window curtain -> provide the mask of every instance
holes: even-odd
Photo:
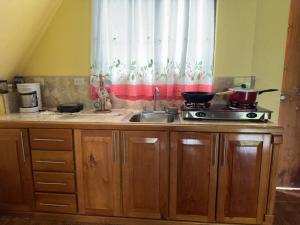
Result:
[[[177,99],[181,97],[181,92],[188,91],[212,91],[212,77],[214,53],[215,7],[215,0],[93,0],[92,9],[92,40],[91,73],[106,75],[111,82],[109,89],[110,93],[118,98],[131,100],[152,98],[155,86],[160,89],[160,99]]]

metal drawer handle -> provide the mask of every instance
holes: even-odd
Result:
[[[67,184],[66,183],[58,182],[49,182],[37,181],[36,184],[47,185],[57,185],[66,186]]]
[[[57,164],[64,164],[67,162],[63,161],[56,161],[42,160],[37,160],[34,162],[38,163],[42,163]]]
[[[219,146],[219,135],[217,134],[216,133],[213,137],[213,141],[214,149],[212,151],[212,164],[214,167],[217,163],[218,158],[217,160],[217,158]]]
[[[224,136],[224,144],[223,148],[224,146],[223,151],[223,161],[222,165],[223,167],[226,163],[227,159],[228,143],[228,140],[226,136]]]
[[[39,203],[40,205],[45,206],[60,207],[68,207],[71,205],[67,204],[59,204],[45,203]]]
[[[23,161],[26,162],[26,158],[24,144],[22,131],[20,134],[21,144],[23,157]]]
[[[37,141],[43,141],[58,142],[63,142],[66,140],[62,139],[55,139],[41,138],[35,138],[32,140]]]
[[[126,142],[125,135],[126,134],[122,133],[122,139],[123,147],[122,145],[123,149],[122,147],[123,151],[123,164],[127,163],[126,162]]]
[[[117,147],[116,144],[117,146],[116,138],[116,134],[117,133],[113,132],[113,157],[115,162],[117,159]]]

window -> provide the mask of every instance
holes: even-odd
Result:
[[[211,91],[214,50],[215,10],[215,0],[93,0],[93,13],[91,70],[93,74],[100,74],[107,75],[112,83],[110,90],[111,94],[123,99],[152,99],[154,87],[159,87],[161,98],[168,99],[180,98],[182,91]]]

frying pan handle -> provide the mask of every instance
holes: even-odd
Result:
[[[230,95],[234,93],[234,91],[229,90],[231,91],[219,92],[215,93],[216,96],[223,96]]]
[[[259,91],[258,92],[259,95],[266,92],[271,92],[278,91],[278,89],[268,89]]]

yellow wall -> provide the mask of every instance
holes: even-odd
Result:
[[[290,0],[259,0],[257,6],[257,18],[254,44],[253,67],[253,74],[256,75],[256,85],[257,89],[263,89],[274,88],[281,89],[284,63],[286,41]],[[274,111],[273,117],[273,121],[277,121],[280,101],[280,91],[278,92],[268,93],[260,95],[258,99],[259,104],[269,109]]]
[[[283,67],[285,44],[289,6],[290,0],[218,0],[217,11],[216,43],[215,56],[215,66],[214,68],[215,76],[242,76],[255,75],[257,78],[257,88],[281,88],[281,83]],[[21,72],[26,75],[88,75],[90,62],[90,39],[91,17],[91,0],[64,0],[56,15],[27,64]],[[259,97],[259,103],[275,111],[273,119],[277,120],[279,101],[279,92],[277,93],[269,93]]]
[[[23,74],[28,75],[85,75],[89,74],[90,56],[90,44],[91,12],[91,0],[64,0],[55,17],[45,33],[39,44],[28,63],[22,72]]]
[[[215,59],[214,74],[217,76],[247,76],[252,75],[252,68],[253,52],[256,18],[256,12],[257,0],[218,0],[217,9],[216,43],[215,54]]]
[[[61,0],[28,0],[24,1],[16,0],[4,0],[0,2],[0,26],[1,30],[0,35],[0,78],[10,78],[19,70],[25,56],[29,54],[35,43],[38,42],[40,36],[61,3]]]

